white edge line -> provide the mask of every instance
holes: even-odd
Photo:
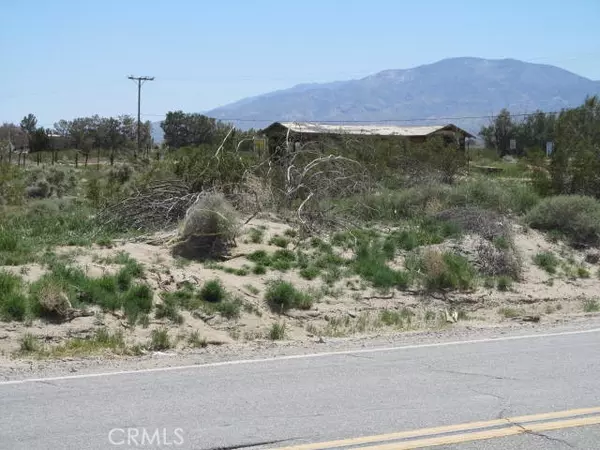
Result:
[[[0,386],[53,381],[92,378],[125,375],[161,372],[178,371],[235,365],[249,364],[324,357],[342,355],[375,353],[407,350],[414,349],[485,343],[540,338],[566,336],[595,333],[600,332],[600,327],[594,329],[527,335],[459,341],[452,341],[437,343],[408,345],[404,346],[374,348],[306,354],[293,355],[256,359],[248,359],[224,361],[211,363],[164,367],[121,371],[107,372],[40,378],[34,378],[4,381],[0,381]]]

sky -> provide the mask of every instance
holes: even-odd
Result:
[[[101,0],[14,0],[2,2],[0,33],[0,122],[17,122],[28,113],[35,113],[41,126],[50,127],[58,120],[98,114],[102,116],[137,113],[137,88],[127,75],[156,77],[142,86],[142,115],[145,120],[159,120],[168,111],[200,112],[247,97],[307,82],[321,82],[359,78],[386,69],[404,69],[450,57],[471,56],[490,58],[511,58],[558,66],[592,79],[600,80],[600,0],[455,0],[451,2],[439,0],[306,0],[300,1],[276,0]]]

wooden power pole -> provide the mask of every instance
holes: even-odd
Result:
[[[137,82],[138,90],[138,98],[137,121],[137,151],[134,155],[134,159],[138,156],[136,154],[141,152],[141,87],[144,82],[154,80],[154,77],[142,76],[140,77],[128,76],[128,79],[132,80]]]

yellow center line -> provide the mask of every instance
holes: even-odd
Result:
[[[460,443],[519,435],[533,432],[536,433],[553,430],[600,424],[600,415],[586,418],[556,421],[527,426],[512,425],[506,428],[485,431],[460,434],[435,438],[430,438],[372,446],[361,447],[361,450],[406,450]]]
[[[471,436],[468,440],[487,439],[488,437],[471,438],[475,436],[486,435],[491,438],[523,433],[527,423],[541,420],[560,419],[566,419],[570,417],[588,414],[600,414],[600,407],[594,407],[555,412],[484,421],[474,422],[407,431],[339,440],[327,442],[305,444],[280,448],[276,450],[316,450],[376,443],[409,438],[417,438],[430,435],[463,431],[463,433],[450,436],[425,438],[420,441],[431,441],[443,439],[456,439],[460,437]],[[388,448],[392,449],[419,448],[414,446],[404,447],[410,442],[392,444],[364,448]],[[569,423],[568,419],[561,422],[551,422],[539,424],[531,424],[527,429],[533,431],[537,427],[561,423]],[[600,423],[600,417],[592,417],[590,418],[572,419],[576,421],[597,420],[589,424]],[[500,429],[479,431],[479,429],[502,425],[508,425]],[[418,441],[412,440],[410,446]],[[430,445],[443,445],[441,444],[426,444]],[[516,422],[522,426],[514,425]],[[566,426],[558,426],[561,428]]]

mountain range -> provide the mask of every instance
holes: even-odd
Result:
[[[581,104],[587,95],[600,94],[600,81],[595,81],[554,66],[509,59],[488,59],[469,57],[447,59],[409,69],[385,70],[360,79],[325,83],[309,83],[248,98],[201,113],[233,123],[240,128],[263,128],[275,121],[347,121],[357,122],[398,121],[403,124],[430,124],[450,122],[476,133],[490,119],[480,116],[490,116],[505,108],[514,113],[525,113],[537,110],[554,111]],[[158,141],[161,137],[160,125],[154,127]]]

